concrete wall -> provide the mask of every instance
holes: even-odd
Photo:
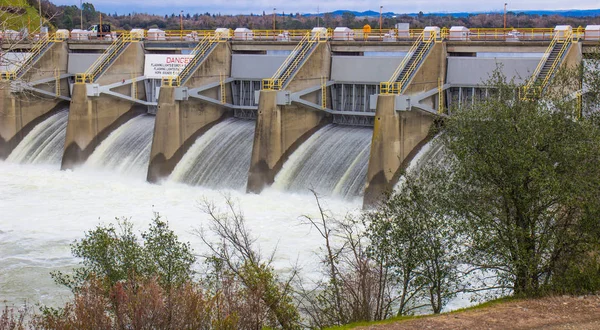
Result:
[[[136,106],[131,102],[103,94],[99,96],[87,96],[87,84],[74,84],[68,121],[64,152],[62,162],[62,169],[72,168],[86,160],[100,143],[114,130],[130,119],[145,112],[145,107]],[[124,51],[97,81],[100,85],[104,85],[116,82],[136,76],[143,76],[144,52],[142,44],[137,42],[129,45]],[[114,90],[125,95],[131,95],[131,85],[125,85]],[[146,95],[142,84],[138,84],[138,95]]]
[[[68,56],[68,73],[73,74],[82,73],[86,72],[89,67],[102,55],[100,54],[96,54],[74,53],[70,53]]]
[[[394,111],[395,95],[378,95],[377,107],[374,125],[369,164],[367,175],[367,182],[364,197],[364,205],[372,205],[382,198],[384,193],[392,190],[398,179],[399,174],[426,141],[430,127],[434,120],[434,116],[418,111]]]
[[[269,78],[276,72],[279,67],[285,60],[287,56],[275,55],[257,55],[235,54],[232,57],[231,78],[244,79],[260,80],[264,78]]]
[[[331,69],[331,51],[329,43],[320,43],[308,59],[299,70],[288,85],[286,89],[292,92],[300,91],[310,87],[320,85],[322,77],[330,77]]]
[[[402,61],[403,57],[375,57],[353,56],[332,56],[331,80],[343,82],[370,83],[374,83],[378,84],[383,81],[387,81]]]
[[[515,83],[521,83],[528,79],[530,75],[534,72],[541,58],[488,58],[466,57],[448,57],[448,67],[446,79],[446,83],[461,85],[480,85],[489,80],[491,75],[496,68],[499,68],[508,80],[515,78]]]
[[[446,69],[446,63],[447,55],[445,43],[436,43],[431,50],[422,64],[417,70],[404,93],[408,95],[421,93],[438,87],[438,79],[444,77]]]
[[[0,82],[0,159],[5,159],[25,136],[38,124],[57,111],[65,107],[64,101],[39,95],[34,92],[26,91],[15,93],[11,92],[10,82]],[[67,72],[67,44],[61,42],[53,45],[34,65],[22,78],[22,82],[33,82],[42,78],[55,77],[56,73],[62,74]],[[36,88],[55,93],[55,82],[36,86]],[[61,80],[60,85],[60,95],[68,95],[68,86],[66,80]]]
[[[175,87],[162,86],[160,92],[147,179],[151,182],[156,182],[161,178],[169,175],[176,165],[198,137],[222,120],[232,115],[229,110],[218,105],[191,98],[185,101],[175,101]],[[188,88],[200,87],[220,80],[220,75],[231,76],[231,46],[227,43],[220,43],[215,49],[193,74],[186,84]],[[218,98],[217,87],[201,93],[214,99]]]

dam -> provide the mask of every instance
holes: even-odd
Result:
[[[580,64],[598,45],[597,26],[575,29],[569,26],[558,26],[553,29],[488,30],[462,27],[440,28],[431,26],[421,30],[400,31],[392,29],[377,36],[366,35],[361,30],[316,28],[311,31],[279,31],[266,34],[248,29],[201,31],[184,39],[172,40],[164,35],[149,35],[139,31],[123,32],[107,40],[73,40],[66,34],[55,33],[30,42],[2,46],[21,61],[11,67],[2,67],[0,86],[0,159],[23,164],[45,163],[54,164],[64,170],[95,169],[132,175],[153,183],[164,182],[180,183],[212,189],[228,189],[258,194],[265,189],[305,193],[310,189],[320,194],[347,199],[362,198],[366,205],[374,203],[386,192],[391,190],[412,158],[429,139],[429,131],[437,118],[449,116],[449,107],[489,96],[485,82],[497,67],[507,78],[526,83],[525,95],[532,97],[543,91],[558,68]]]

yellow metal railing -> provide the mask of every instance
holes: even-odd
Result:
[[[549,81],[554,72],[559,66],[563,56],[570,44],[574,42],[573,33],[571,32],[566,32],[564,33],[555,33],[554,37],[546,50],[544,55],[538,64],[534,72],[531,76],[527,83],[523,88],[522,93],[522,98],[527,98],[532,92],[537,94],[541,93],[544,88]],[[550,55],[555,48],[557,44],[561,44],[560,49],[556,57],[553,61],[544,79],[540,84],[536,84],[538,78]]]
[[[216,34],[205,36],[192,51],[191,54],[195,56],[191,60],[178,75],[175,80],[170,80],[171,84],[175,83],[177,85],[170,85],[173,86],[181,86],[181,84],[184,84],[188,77],[199,63],[203,59],[204,59],[208,52],[215,43],[224,42],[228,40],[229,36],[225,36]]]
[[[129,33],[123,33],[116,39],[112,43],[105,51],[89,68],[85,73],[76,74],[76,83],[93,83],[98,77],[116,58],[121,50],[129,44],[140,40],[140,35],[137,34],[133,35]]]
[[[14,80],[16,79],[16,75],[15,72],[1,72],[0,75],[0,80],[7,81]]]
[[[469,29],[468,36],[448,36],[447,40],[465,40],[465,37],[474,41],[486,41],[517,40],[539,41],[552,40],[554,33],[554,28],[478,28],[474,27]],[[379,41],[387,39],[410,40],[416,40],[422,33],[424,29],[415,29],[401,30],[393,28],[383,28],[366,30],[362,29],[353,29],[346,34],[339,32],[336,33],[336,39],[362,41]],[[252,30],[246,33],[236,33],[232,30],[228,31],[229,37],[235,40],[276,41],[297,41],[302,39],[306,34],[312,31],[304,29],[292,30],[274,29],[276,30]],[[215,34],[215,30],[171,30],[161,31],[165,34],[155,39],[159,35],[149,35],[147,29],[143,33],[143,38],[150,40],[199,40],[207,36],[211,36]],[[131,31],[119,30],[113,31],[118,35],[127,34]],[[584,28],[580,27],[576,30],[583,37]],[[56,37],[56,41],[63,40]],[[330,29],[330,33],[334,32]]]
[[[163,86],[174,87],[179,86],[179,77],[177,76],[166,76],[162,78],[162,81],[161,85]]]
[[[267,90],[279,90],[283,89],[285,84],[298,67],[312,47],[307,47],[307,45],[327,41],[330,35],[328,31],[324,36],[319,32],[314,33],[311,37],[311,32],[308,32],[297,45],[271,78],[262,80],[262,89]]]
[[[401,94],[408,83],[413,73],[417,68],[423,58],[428,51],[431,43],[436,42],[436,33],[432,31],[427,39],[424,33],[415,41],[405,57],[387,82],[380,82],[380,94]],[[412,59],[413,60],[406,72],[407,73],[400,77],[401,73]],[[417,53],[417,50],[421,45],[425,46]]]
[[[321,77],[321,105],[322,109],[326,109],[327,107],[327,77]]]
[[[442,78],[438,78],[438,114],[443,114],[444,110],[444,99],[443,80]]]
[[[48,48],[47,48],[51,43],[64,41],[55,34],[49,34],[41,37],[31,48],[29,57],[17,68],[11,71],[4,72],[0,73],[0,79],[5,80],[15,80],[23,75],[40,57]]]
[[[220,95],[221,103],[224,104],[226,103],[226,92],[225,83],[225,79],[222,73],[220,73]]]
[[[131,74],[131,97],[134,99],[138,99],[138,95],[137,82],[136,75],[133,71]]]
[[[303,48],[307,44],[311,38],[310,36],[310,32],[307,32],[301,40],[290,54],[270,79],[263,79],[262,84],[262,89],[271,90],[278,90],[281,88],[280,81],[279,77],[281,77],[284,71],[291,64],[295,57]]]
[[[60,72],[58,68],[55,68],[55,73],[54,71],[55,79],[55,94],[57,97],[60,96]]]

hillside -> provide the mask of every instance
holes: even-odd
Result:
[[[0,30],[12,29],[17,31],[28,27],[30,32],[35,33],[39,30],[39,19],[38,10],[29,5],[26,0],[2,0],[0,6]]]
[[[596,295],[578,297],[570,296],[548,297],[537,299],[518,300],[503,302],[494,302],[471,308],[466,310],[439,315],[408,319],[403,321],[392,322],[354,327],[342,327],[346,329],[359,329],[363,330],[386,329],[398,330],[419,329],[600,329],[600,296]]]

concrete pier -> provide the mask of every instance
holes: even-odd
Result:
[[[320,84],[321,77],[330,77],[330,65],[331,49],[327,43],[323,43],[318,46],[300,69],[285,91],[260,91],[258,113],[247,190],[249,192],[259,193],[263,188],[272,184],[276,175],[291,154],[318,129],[329,122],[325,112],[315,110],[299,104],[288,102],[282,102],[281,98],[287,93],[296,92]],[[317,93],[306,94],[305,99],[313,103],[317,103]]]
[[[171,173],[175,166],[199,136],[225,118],[232,116],[231,110],[217,104],[207,102],[194,98],[189,98],[185,100],[176,100],[176,89],[185,90],[180,87],[163,86],[160,90],[154,133],[147,178],[149,182],[155,182]],[[198,68],[183,87],[187,90],[213,83],[218,83],[222,76],[229,77],[231,72],[231,46],[227,43],[220,43]],[[218,88],[214,87],[200,93],[212,99],[218,99]]]
[[[88,96],[90,94],[89,88],[93,88],[92,84],[74,84],[72,93],[65,145],[61,168],[68,169],[85,162],[98,145],[113,131],[124,123],[138,115],[145,113],[146,109],[129,101],[104,94],[97,96]],[[130,44],[101,77],[96,81],[99,86],[122,81],[143,75],[144,51],[141,43],[135,42]],[[125,85],[114,90],[125,95],[131,95],[131,85]],[[143,86],[139,85],[140,95],[144,93]]]
[[[56,83],[53,79],[57,75],[65,74],[67,70],[67,64],[68,52],[66,43],[59,42],[52,45],[34,65],[17,81],[0,81],[0,159],[5,159],[29,132],[38,124],[56,112],[66,107],[66,103],[59,98],[38,93],[34,91],[25,89],[21,85],[30,83],[44,79],[51,79],[48,83],[41,84],[35,87],[52,95],[56,94]],[[69,95],[69,90],[66,79],[59,79],[59,95]]]

